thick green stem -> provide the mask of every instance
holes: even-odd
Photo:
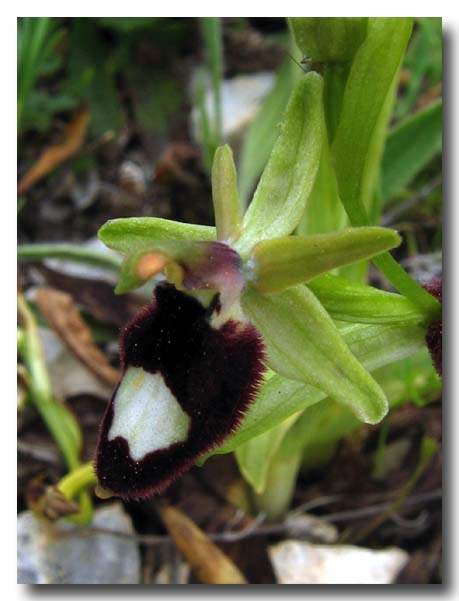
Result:
[[[87,463],[77,467],[61,479],[57,486],[57,487],[67,499],[71,500],[79,493],[88,487],[97,484],[97,478],[95,473],[93,463]]]

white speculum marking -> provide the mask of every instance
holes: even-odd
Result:
[[[166,448],[175,443],[186,441],[190,424],[190,417],[182,408],[167,386],[162,376],[159,372],[152,374],[138,367],[130,367],[126,370],[114,400],[114,417],[108,436],[108,440],[112,440],[118,436],[122,437],[128,442],[130,455],[134,461],[139,461],[147,454],[160,449]]]

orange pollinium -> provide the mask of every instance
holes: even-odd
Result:
[[[137,275],[140,279],[145,281],[151,277],[159,273],[165,268],[169,261],[168,257],[160,253],[155,253],[154,252],[143,255],[136,266],[136,271]]]

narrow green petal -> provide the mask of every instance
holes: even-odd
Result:
[[[241,231],[242,218],[237,186],[237,175],[232,152],[229,146],[225,145],[220,147],[216,150],[212,167],[212,193],[217,234],[218,241],[234,241],[239,238]]]

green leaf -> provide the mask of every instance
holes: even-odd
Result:
[[[367,23],[367,17],[289,17],[289,24],[297,44],[305,56],[315,62],[341,62],[351,60],[359,47],[365,39]]]
[[[378,227],[363,227],[361,228],[350,228],[337,233],[319,234],[306,237],[293,236],[269,240],[258,243],[252,250],[251,261],[254,273],[254,285],[260,292],[274,292],[279,291],[299,283],[306,282],[321,274],[338,267],[368,258],[394,247],[401,243],[400,237],[394,230]]]
[[[305,286],[297,286],[280,293],[269,295],[262,295],[251,288],[247,289],[242,298],[243,309],[263,336],[266,345],[268,365],[278,373],[290,379],[302,381],[318,388],[340,402],[350,407],[363,422],[376,423],[382,419],[387,411],[387,401],[382,391],[373,379],[351,352],[328,314],[310,290]]]
[[[324,124],[322,101],[322,79],[315,73],[309,73],[296,86],[289,102],[281,131],[244,219],[242,235],[235,248],[242,253],[247,253],[253,244],[261,240],[288,235],[297,227],[302,215],[316,176],[320,158],[323,138]]]
[[[251,406],[240,428],[215,452],[220,453],[231,452],[240,445],[276,426],[292,415],[323,400],[327,395],[318,389],[303,383],[286,378],[269,371],[255,401]],[[366,369],[372,371],[409,356],[424,346],[425,329],[416,324],[412,323],[408,325],[393,324],[389,325],[346,324],[339,329],[352,354],[359,360]]]
[[[400,295],[384,291],[337,276],[330,274],[325,274],[308,283],[309,287],[333,319],[337,320],[364,323],[386,324],[393,323],[403,324],[410,323],[423,323],[425,319],[424,313],[415,305],[411,301]]]
[[[408,70],[410,75],[404,95],[397,101],[396,112],[396,117],[401,118],[411,112],[421,92],[421,88],[430,89],[442,80],[442,21],[441,17],[415,17],[416,27],[409,45],[404,61],[404,68]]]
[[[382,166],[382,192],[384,200],[388,200],[398,195],[417,173],[437,154],[441,151],[442,143],[442,103],[441,99],[406,119],[390,132],[385,147]]]
[[[301,412],[292,416],[283,422],[259,436],[255,437],[238,447],[235,452],[238,465],[242,474],[245,479],[258,494],[262,493],[265,487],[267,474],[271,461],[282,442],[283,439],[293,424],[295,420],[300,418]]]
[[[332,148],[340,197],[348,215],[352,225],[369,225],[370,221],[367,213],[367,207],[372,208],[386,128],[395,91],[400,66],[411,31],[412,18],[369,18],[367,38],[358,50],[351,67],[344,93],[340,119]],[[392,257],[389,253],[384,253],[373,261],[396,289],[419,306],[432,317],[439,313],[439,304],[418,283],[414,281]]]
[[[229,146],[225,145],[216,149],[212,169],[212,194],[217,234],[217,239],[221,241],[233,241],[238,239],[240,235],[242,219],[238,193],[237,188],[237,175],[232,152]]]
[[[149,243],[165,240],[199,240],[206,241],[215,240],[215,228],[211,227],[178,222],[154,217],[134,217],[132,218],[122,218],[108,221],[98,230],[98,236],[108,247],[125,253],[140,244]]]
[[[411,32],[412,22],[411,18],[369,18],[367,37],[355,55],[349,74],[344,93],[340,119],[332,148],[340,196],[353,225],[368,225],[368,220],[365,209],[369,198],[374,192],[369,187],[369,182],[375,183],[375,171],[379,165],[379,160],[385,137],[385,130],[390,114],[386,109],[391,103],[400,66]],[[384,123],[380,123],[383,116]]]
[[[149,29],[160,21],[161,17],[96,17],[97,21],[101,26],[109,28],[122,34],[128,34]]]
[[[244,138],[239,163],[239,190],[243,207],[247,206],[249,195],[253,189],[268,160],[279,133],[279,124],[288,102],[294,83],[291,60],[286,60],[278,71],[274,85],[271,91],[265,99],[255,118],[250,125]]]

